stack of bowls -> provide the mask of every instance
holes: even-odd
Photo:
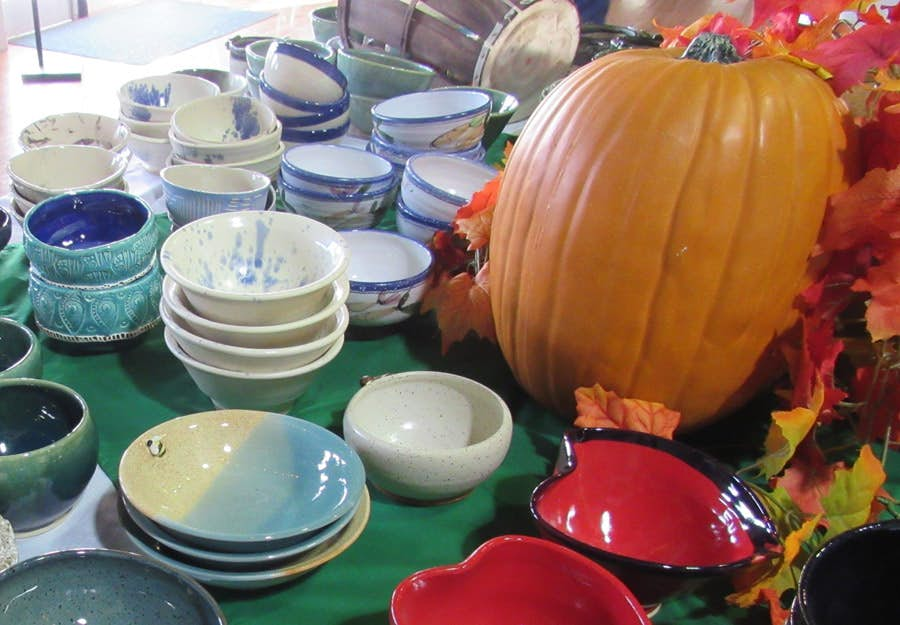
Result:
[[[150,172],[157,172],[162,168],[171,151],[168,138],[169,124],[172,116],[178,107],[193,100],[220,94],[220,88],[208,80],[196,76],[175,73],[135,79],[124,83],[118,91],[120,106],[120,118],[131,130],[128,147]]]
[[[157,229],[149,206],[139,197],[120,191],[101,189],[62,194],[39,203],[27,215],[23,224],[23,245],[30,263],[29,292],[37,325],[50,337],[70,343],[108,343],[134,338],[157,324],[161,284],[161,276],[156,259]]]
[[[452,223],[460,207],[468,203],[474,194],[497,175],[497,171],[484,163],[442,153],[426,152],[410,157],[403,172],[397,204],[397,227],[400,232],[423,243],[429,241],[437,230],[452,230]]]
[[[193,101],[180,107],[172,117],[168,138],[172,149],[171,164],[199,163],[248,169],[262,173],[272,179],[276,178],[284,146],[281,141],[282,128],[280,122],[266,105],[248,96],[219,95]]]
[[[210,586],[245,589],[260,588],[290,581],[337,556],[357,539],[367,523],[370,506],[363,465],[358,455],[339,436],[311,422],[282,414],[243,410],[219,410],[183,416],[160,424],[143,433],[123,453],[118,470],[122,509],[119,515],[136,548],[153,559]]]
[[[275,195],[269,177],[264,174],[250,170],[225,166],[193,164],[167,166],[160,172],[166,209],[174,230],[196,219],[219,213],[246,210],[271,210],[275,204]]]
[[[125,190],[127,186],[124,178],[129,156],[96,146],[68,145],[49,145],[26,151],[12,157],[7,164],[7,172],[10,178],[13,214],[21,221],[34,206],[42,201],[68,191],[107,188]]]
[[[245,95],[247,90],[248,84],[246,77],[241,74],[236,74],[226,70],[206,68],[192,68],[179,70],[174,73],[202,78],[219,86],[219,95]]]
[[[269,46],[259,82],[260,100],[273,110],[284,127],[283,138],[286,143],[293,144],[333,141],[341,138],[349,128],[349,96],[346,77],[334,65],[297,43],[286,41],[277,41]]]
[[[324,44],[316,41],[293,39],[261,39],[246,46],[245,50],[247,63],[246,78],[250,88],[250,92],[253,97],[259,97],[259,80],[265,65],[265,61],[270,47],[275,41],[285,41],[304,48],[326,61],[333,64],[335,60],[335,51]]]
[[[160,257],[166,277],[160,311],[166,326],[164,339],[171,352],[180,360],[201,391],[219,408],[242,408],[286,412],[308,388],[320,370],[340,353],[349,319],[346,307],[348,252],[345,240],[330,227],[301,215],[271,211],[242,211],[217,214],[193,221],[172,233],[162,245]]]
[[[372,132],[371,110],[373,106],[389,98],[407,93],[428,90],[436,74],[433,68],[413,61],[379,51],[356,48],[338,49],[336,62],[337,66],[346,77],[350,94],[350,117],[352,125],[363,134],[368,135]]]
[[[286,210],[310,217],[337,229],[371,228],[379,222],[394,198],[397,180],[390,162],[370,152],[347,146],[315,144],[294,146],[286,151],[282,159],[279,187]]]
[[[399,171],[410,157],[420,152],[437,152],[448,153],[474,160],[482,160],[486,151],[481,144],[486,122],[491,110],[491,97],[484,92],[476,89],[436,90],[410,93],[387,99],[373,106],[371,110],[373,125],[369,149],[392,162]]]
[[[491,111],[486,123],[481,144],[487,150],[504,130],[519,108],[519,100],[515,95],[501,90],[482,87],[460,86],[447,86],[438,88],[442,90],[455,90],[462,89],[469,90],[476,89],[489,95],[491,99]]]
[[[18,138],[19,145],[25,151],[49,145],[86,145],[99,147],[116,152],[122,152],[126,147],[130,131],[127,125],[117,119],[92,113],[71,112],[48,116],[30,124],[21,131]]]

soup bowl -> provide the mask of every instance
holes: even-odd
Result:
[[[47,145],[87,145],[96,146],[119,153],[125,148],[130,128],[118,119],[91,113],[71,112],[47,116],[30,124],[22,130],[18,138],[19,144],[25,151]]]
[[[6,317],[0,317],[0,378],[40,378],[43,370],[41,345],[33,331],[27,326],[13,319]]]

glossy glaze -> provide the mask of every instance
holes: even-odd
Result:
[[[336,66],[347,76],[348,88],[351,93],[384,99],[408,93],[428,90],[437,72],[432,68],[414,61],[374,50],[347,48],[337,50]]]
[[[143,556],[118,551],[98,550],[63,551],[40,556],[20,563],[0,574],[0,613],[4,622],[24,625],[28,623],[74,623],[94,625],[121,625],[127,623],[152,623],[156,625],[225,625],[225,618],[214,599],[196,582]]]
[[[85,489],[96,467],[98,452],[98,435],[84,400],[71,388],[49,381],[17,378],[0,380],[0,473],[0,515],[9,520],[17,532],[33,531],[48,525],[67,512]]]
[[[295,417],[258,411],[224,410],[184,416],[163,423],[142,434],[124,451],[119,468],[119,484],[123,494],[137,510],[185,542],[209,549],[248,551],[279,548],[299,540],[307,533],[321,529],[354,508],[366,481],[360,458],[342,439],[323,428]],[[164,454],[152,455],[146,442],[156,439],[164,443]]]
[[[649,625],[650,621],[632,593],[607,570],[583,556],[550,541],[526,536],[505,535],[486,541],[460,564],[437,567],[418,572],[401,581],[392,594],[390,609],[390,625],[518,625],[525,624],[560,625]]]
[[[581,551],[612,569],[628,584],[645,604],[656,603],[669,594],[685,590],[697,581],[736,572],[766,559],[776,542],[775,529],[765,510],[747,486],[711,457],[681,443],[642,433],[609,429],[572,429],[565,433],[555,473],[536,488],[531,499],[531,513],[544,535]]]
[[[29,327],[10,318],[0,317],[0,378],[40,378],[43,372],[42,355],[42,347],[34,333]]]
[[[10,240],[12,231],[12,218],[6,207],[0,207],[0,250],[4,249]]]

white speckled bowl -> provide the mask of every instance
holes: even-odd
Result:
[[[362,458],[368,479],[378,488],[403,500],[415,502],[441,503],[461,498],[485,480],[500,466],[509,449],[513,428],[511,413],[502,398],[489,388],[468,378],[437,371],[419,371],[388,375],[371,381],[354,395],[344,413],[343,436]]]
[[[193,100],[216,95],[220,93],[219,87],[210,81],[198,77],[181,74],[167,74],[136,79],[123,83],[118,92],[121,113],[124,117],[140,121],[157,122],[167,122],[180,106]]]
[[[183,226],[167,238],[160,251],[161,264],[167,275],[181,286],[192,307],[201,315],[211,320],[242,325],[267,325],[294,321],[316,313],[327,305],[332,295],[331,284],[345,273],[349,260],[347,245],[342,236],[329,227],[312,219],[290,213],[267,211],[239,211],[219,214],[197,220]]]
[[[114,188],[120,186],[128,163],[128,155],[114,152],[100,147],[83,145],[49,145],[17,154],[10,158],[7,164],[7,172],[17,191],[27,199],[36,203],[64,192],[85,189]]]
[[[116,119],[98,114],[73,112],[47,116],[30,124],[22,130],[18,138],[19,144],[25,151],[47,145],[93,145],[120,153],[125,147],[129,132],[129,126]]]

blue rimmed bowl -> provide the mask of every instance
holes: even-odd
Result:
[[[153,623],[157,625],[225,625],[226,620],[215,600],[199,583],[169,567],[160,565],[144,555],[105,549],[79,549],[49,553],[19,563],[0,574],[0,602],[4,607],[4,618],[11,623],[83,623],[93,625],[118,625],[124,623]]]
[[[74,505],[85,489],[96,469],[99,442],[98,434],[84,399],[71,388],[54,382],[26,378],[0,379],[0,476],[0,515],[11,523],[16,532],[29,532],[46,528],[62,517]]]
[[[436,219],[419,214],[408,208],[402,198],[398,196],[396,200],[396,223],[398,231],[402,234],[421,243],[428,243],[437,231],[442,231],[452,232],[453,227],[451,222]]]
[[[292,97],[321,104],[334,102],[346,95],[347,85],[347,77],[331,63],[305,47],[288,41],[278,41],[268,49],[263,71],[261,75],[267,83],[279,91]]]
[[[454,86],[439,87],[438,90],[475,89],[487,93],[491,98],[491,111],[485,126],[482,144],[485,148],[490,147],[503,131],[508,123],[518,110],[520,103],[515,95],[501,90],[482,87]]]
[[[35,321],[40,329],[51,338],[70,343],[110,343],[132,339],[155,327],[159,321],[158,305],[161,295],[161,284],[162,276],[158,264],[154,261],[146,273],[128,282],[112,286],[88,287],[69,286],[47,281],[39,272],[32,268],[29,275],[28,291],[34,310]]]
[[[333,195],[298,188],[288,183],[281,177],[278,184],[287,211],[313,219],[337,230],[344,230],[358,228],[371,228],[381,220],[388,208],[394,196],[392,188],[337,197]]]
[[[107,286],[129,281],[147,272],[154,259],[158,237],[151,210],[147,203],[137,196],[117,190],[101,189],[74,192],[55,196],[36,205],[27,214],[23,223],[23,245],[32,267],[40,273],[42,279],[68,286]]]
[[[247,66],[247,71],[258,80],[259,76],[263,69],[267,52],[269,48],[276,40],[276,38],[265,38],[249,43],[244,49]]]
[[[346,304],[350,311],[350,324],[357,326],[386,326],[404,321],[417,312],[425,291],[433,260],[430,250],[422,243],[394,232],[382,230],[353,230],[342,233],[350,248],[351,260],[348,270],[351,291]]]
[[[291,147],[301,144],[316,143],[338,140],[348,132],[350,126],[349,115],[346,115],[339,119],[339,125],[333,126],[330,124],[326,127],[314,129],[307,129],[303,127],[297,127],[287,128],[283,130],[282,137],[284,142]]]
[[[452,221],[460,207],[470,202],[474,193],[482,189],[485,184],[497,176],[497,170],[486,164],[458,156],[429,152],[414,155],[408,159],[401,181],[401,195],[406,206],[411,210],[421,215],[444,221]]]
[[[118,93],[121,114],[128,118],[148,122],[162,122],[169,121],[176,109],[190,101],[219,94],[220,90],[217,85],[200,77],[181,74],[167,74],[140,78],[126,82],[119,89]]]
[[[160,172],[167,210],[172,220],[180,225],[217,213],[241,210],[266,210],[272,181],[266,175],[255,171],[238,168],[199,164],[168,166]]]
[[[216,410],[175,418],[151,428],[135,439],[123,453],[119,467],[120,492],[135,509],[183,543],[217,551],[242,552],[278,549],[301,541],[354,510],[365,486],[365,472],[359,456],[341,437],[318,425],[296,417],[270,412],[243,410]],[[159,441],[164,451],[153,454],[146,442]]]
[[[370,135],[367,150],[385,158],[395,165],[395,169],[400,175],[409,158],[419,153],[438,153],[449,154],[475,161],[482,161],[485,155],[485,149],[479,144],[463,151],[455,151],[440,149],[419,149],[397,144],[391,144],[375,130]]]
[[[265,69],[259,76],[260,101],[270,108],[280,118],[302,117],[312,115],[337,116],[349,110],[349,92],[345,91],[333,100],[325,102],[316,102],[305,97],[282,91],[270,83]]]
[[[373,153],[347,146],[329,145],[309,145],[294,147],[286,151],[282,158],[281,173],[284,181],[300,190],[305,190],[332,195],[338,197],[391,189],[395,183],[395,176],[391,163]]]
[[[400,145],[419,150],[438,149],[448,152],[462,151],[480,145],[491,106],[491,97],[480,90],[435,90],[411,93],[390,98],[373,106],[371,111],[374,129],[386,143]]]
[[[13,319],[6,317],[0,317],[0,378],[40,378],[43,372],[42,351],[41,345],[33,331],[27,326]]]

